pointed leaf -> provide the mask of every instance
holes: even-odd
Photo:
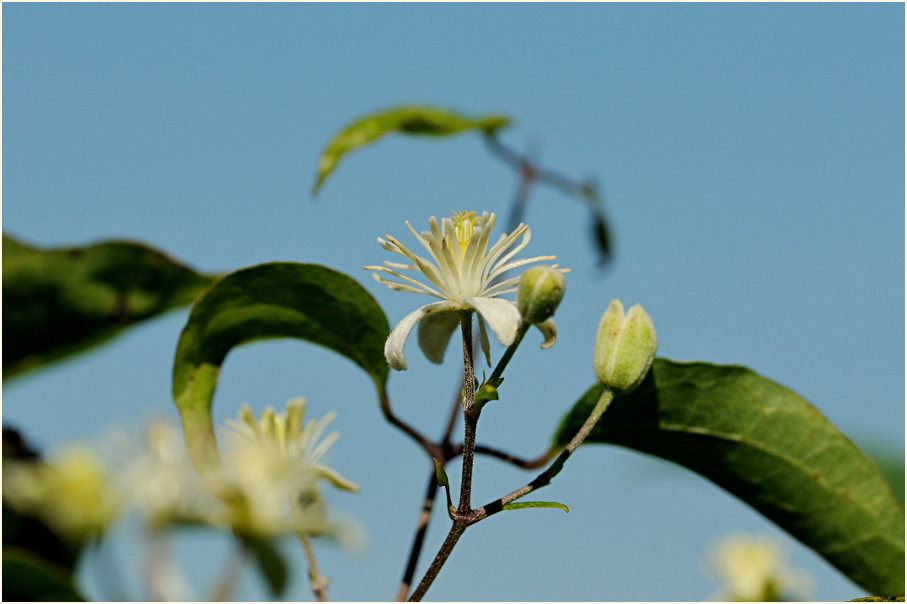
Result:
[[[3,279],[3,378],[14,376],[99,344],[138,322],[176,307],[190,304],[199,293],[213,281],[213,277],[200,274],[147,246],[127,241],[108,241],[84,247],[38,249],[4,234],[2,263]]]
[[[386,134],[396,132],[413,135],[446,136],[472,129],[490,132],[508,125],[510,121],[507,116],[492,114],[480,117],[469,117],[441,108],[418,106],[406,106],[391,109],[369,115],[349,125],[333,137],[322,154],[318,162],[316,182],[313,188],[313,194],[317,193],[330,173],[347,153],[373,142]]]
[[[174,361],[172,395],[181,414],[188,448],[194,462],[201,468],[218,461],[210,410],[221,364],[232,347],[261,338],[290,337],[305,340],[328,348],[349,358],[367,372],[378,388],[383,388],[389,371],[382,349],[390,328],[384,313],[368,292],[351,277],[320,265],[293,263],[269,263],[242,269],[220,279],[198,299],[181,334]]]
[[[563,510],[565,513],[569,513],[569,508],[564,504],[556,502],[514,502],[503,505],[501,509],[504,510],[512,510],[532,508],[554,508]]]
[[[585,443],[613,443],[665,458],[700,473],[747,503],[814,550],[858,584],[875,595],[904,594],[904,510],[890,490],[876,465],[807,402],[791,391],[743,367],[674,362],[657,358],[647,378],[635,392],[614,400]],[[566,444],[579,427],[600,395],[601,385],[590,388],[561,423],[553,441],[558,447]]]

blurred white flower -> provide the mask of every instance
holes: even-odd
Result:
[[[122,498],[113,485],[110,470],[93,449],[85,445],[71,445],[56,452],[49,462],[35,461],[3,461],[3,499],[19,511],[40,518],[63,537],[72,541],[78,541],[102,533],[116,517],[121,508]]]
[[[418,341],[423,352],[430,361],[440,364],[450,338],[459,323],[459,310],[475,310],[479,316],[480,343],[486,358],[490,360],[486,321],[502,345],[508,346],[514,341],[520,322],[520,314],[514,302],[497,297],[517,290],[519,276],[496,282],[506,271],[534,262],[554,260],[556,256],[543,256],[511,261],[529,242],[531,233],[528,225],[520,224],[511,234],[503,234],[489,250],[488,246],[496,215],[485,212],[480,216],[470,211],[453,212],[453,218],[443,218],[440,222],[433,216],[429,221],[431,230],[418,233],[406,220],[406,226],[430,255],[431,260],[416,255],[394,237],[378,238],[378,242],[385,250],[406,257],[410,263],[384,262],[384,266],[367,266],[377,280],[393,290],[424,294],[441,300],[423,306],[408,315],[397,324],[386,342],[385,355],[390,366],[398,370],[405,370],[404,344],[415,325],[419,324]],[[556,333],[553,322],[549,320],[536,326],[544,333],[546,349],[554,344]],[[418,271],[429,281],[429,285],[399,272],[406,270]],[[379,273],[391,275],[400,281],[386,278]]]
[[[321,462],[326,450],[340,437],[336,431],[318,442],[334,415],[330,413],[319,421],[312,420],[303,428],[302,422],[306,406],[305,398],[288,401],[286,411],[277,414],[270,406],[256,419],[248,405],[243,404],[237,421],[227,420],[228,428],[222,431],[225,445],[221,469],[207,479],[211,488],[226,505],[226,522],[239,533],[262,537],[300,531],[313,536],[324,534],[339,535],[343,528],[328,519],[324,500],[319,489],[319,480],[324,479],[340,489],[355,491],[359,488]]]
[[[115,430],[112,435],[118,454],[124,461],[117,473],[117,486],[123,493],[129,504],[142,513],[152,529],[158,529],[174,523],[210,523],[216,521],[212,514],[218,502],[205,487],[191,463],[179,428],[174,422],[160,419],[150,423],[138,448],[124,431]]]
[[[730,535],[715,544],[710,553],[709,559],[714,572],[723,586],[723,590],[717,599],[729,601],[792,601],[800,599],[809,599],[812,585],[811,578],[803,571],[789,568],[789,552],[782,549],[778,543],[763,537],[740,535]]]

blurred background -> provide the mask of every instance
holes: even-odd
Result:
[[[904,462],[904,6],[900,4],[636,5],[10,4],[3,7],[3,231],[38,246],[82,245],[112,237],[143,241],[208,274],[279,260],[321,263],[355,277],[376,297],[392,324],[428,299],[385,289],[361,269],[389,257],[374,240],[387,232],[412,244],[403,220],[425,229],[428,218],[463,209],[496,211],[504,224],[519,178],[472,133],[442,140],[393,136],[347,157],[312,199],[316,161],[331,135],[363,114],[401,103],[434,103],[472,114],[500,111],[515,118],[504,143],[572,179],[595,179],[603,195],[615,253],[601,270],[585,206],[551,188],[533,188],[523,219],[534,229],[526,255],[553,254],[572,271],[558,315],[559,343],[543,352],[532,332],[506,374],[506,396],[484,412],[478,439],[527,458],[543,453],[560,417],[593,382],[591,351],[598,319],[612,297],[644,305],[655,320],[662,357],[744,365],[799,392],[858,445]],[[792,552],[791,564],[812,574],[818,600],[845,600],[867,595],[831,566],[723,490],[678,466],[614,447],[583,447],[539,498],[564,502],[571,511],[531,510],[502,514],[467,532],[427,596],[435,600],[703,600],[719,592],[707,573],[707,553],[717,538],[740,531],[771,536]],[[336,408],[342,438],[331,450],[330,465],[361,486],[360,494],[329,493],[329,501],[368,528],[368,547],[359,555],[316,541],[319,562],[336,600],[392,600],[405,564],[429,469],[421,450],[382,420],[368,377],[345,358],[307,343],[285,340],[251,344],[229,353],[213,404],[218,425],[246,400],[256,412],[303,394],[314,418]],[[3,384],[3,423],[21,430],[44,452],[69,441],[103,439],[113,424],[138,431],[152,417],[178,418],[169,393],[173,354],[188,308],[143,323],[102,348]],[[459,378],[455,348],[441,367],[430,364],[410,342],[408,371],[391,375],[389,387],[395,411],[430,435],[440,434]],[[142,600],[140,535],[127,523],[99,552],[84,558],[78,575],[88,597],[111,598],[110,585],[121,580],[127,596]],[[191,530],[177,540],[176,550],[201,598],[229,558],[229,536]],[[535,476],[482,457],[475,468],[474,501],[489,501]],[[295,573],[286,600],[311,599],[299,544],[282,542]],[[449,528],[443,509],[436,509],[417,577],[421,575]],[[259,576],[247,567],[235,598],[267,598]],[[120,578],[112,578],[104,557],[119,561]]]

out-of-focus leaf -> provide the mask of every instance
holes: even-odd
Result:
[[[4,545],[2,557],[2,572],[3,576],[2,597],[4,601],[85,601],[72,585],[69,575],[64,571],[56,568],[27,551]]]
[[[333,137],[323,152],[318,162],[316,180],[312,193],[317,193],[328,176],[347,153],[370,143],[389,133],[397,132],[405,134],[431,136],[446,136],[469,130],[478,130],[490,132],[506,126],[510,123],[509,117],[497,114],[492,114],[479,117],[470,117],[442,108],[419,106],[405,106],[382,111],[369,115],[349,125]]]
[[[2,507],[2,542],[4,547],[13,547],[29,552],[63,573],[70,575],[73,571],[83,544],[63,539],[39,518],[21,513],[4,503]],[[9,427],[3,427],[3,457],[4,465],[11,461],[33,463],[40,463],[40,456],[19,432]]]
[[[273,598],[280,598],[286,587],[288,579],[288,570],[285,560],[272,541],[256,540],[249,543],[252,552],[258,567],[268,587]]]
[[[101,343],[138,322],[176,307],[187,305],[213,281],[213,277],[199,274],[156,250],[137,243],[122,241],[104,242],[84,247],[37,249],[3,234],[3,378],[14,376]]]
[[[743,367],[677,362],[657,358],[644,383],[632,393],[614,400],[585,443],[613,443],[671,460],[703,475],[747,503],[814,550],[867,591],[880,596],[904,594],[904,511],[884,480],[877,466],[807,402],[791,391]],[[591,387],[566,416],[553,438],[556,446],[564,446],[582,424],[600,395],[601,385]]]
[[[603,201],[596,186],[590,183],[584,183],[581,187],[581,191],[590,211],[590,223],[594,241],[599,255],[598,263],[601,267],[610,261],[613,254],[612,239],[608,222],[605,216]]]
[[[174,361],[172,395],[181,415],[189,453],[198,468],[207,468],[219,461],[210,410],[220,368],[226,356],[233,347],[262,338],[292,337],[318,344],[346,356],[367,372],[380,391],[390,372],[382,350],[390,330],[384,313],[369,293],[351,277],[320,265],[282,262],[258,265],[240,270],[221,278],[196,301],[180,337]]]

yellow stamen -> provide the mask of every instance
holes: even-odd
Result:
[[[465,211],[453,212],[453,222],[458,241],[461,260],[464,257],[474,229],[480,220],[475,211]]]

